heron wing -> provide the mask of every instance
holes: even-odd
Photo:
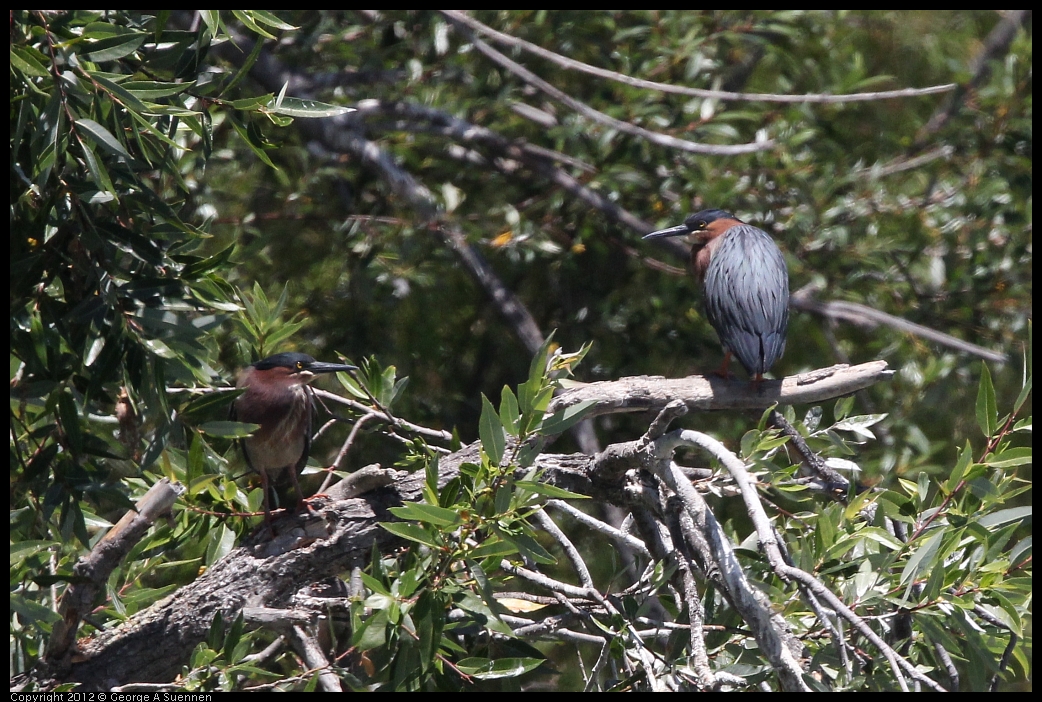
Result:
[[[784,354],[788,318],[788,275],[783,255],[768,235],[759,228],[739,224],[726,232],[707,269],[704,284],[705,309],[708,319],[717,332],[724,347],[733,353],[750,375],[763,374]]]

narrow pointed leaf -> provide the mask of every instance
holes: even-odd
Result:
[[[502,460],[506,444],[506,438],[504,428],[495,410],[486,396],[482,393],[482,412],[479,422],[479,434],[482,445],[491,462],[498,466]]]

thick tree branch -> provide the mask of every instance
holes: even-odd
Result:
[[[661,411],[670,401],[680,400],[691,410],[763,409],[775,403],[787,405],[816,403],[855,392],[892,377],[893,371],[889,370],[885,361],[874,361],[856,366],[839,365],[777,380],[765,380],[758,386],[748,381],[704,376],[671,379],[655,376],[638,376],[585,384],[578,384],[566,390],[552,400],[549,411],[557,412],[586,400],[596,401],[590,416],[643,411]]]

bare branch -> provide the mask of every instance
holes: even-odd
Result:
[[[292,627],[292,639],[300,651],[309,669],[317,672],[323,691],[330,692],[343,692],[339,677],[332,672],[330,664],[317,640],[305,631],[300,625]]]
[[[537,572],[511,563],[503,558],[500,563],[500,568],[505,572],[530,582],[553,592],[574,598],[587,598],[591,595],[589,589],[568,584]]]
[[[465,24],[456,20],[456,16],[446,14],[464,33],[480,52],[521,79],[587,118],[621,132],[642,138],[656,145],[694,153],[717,155],[734,155],[768,150],[774,147],[775,142],[769,139],[741,145],[714,145],[689,141],[651,131],[624,121],[618,120],[596,110],[553,86],[491,47],[473,34]]]
[[[778,673],[782,688],[789,691],[800,690],[806,692],[811,690],[802,679],[803,671],[795,651],[790,650],[789,643],[795,643],[784,620],[773,612],[761,594],[749,582],[734,553],[733,546],[703,499],[671,461],[672,449],[682,441],[679,434],[692,432],[673,432],[656,441],[643,444],[637,451],[645,456],[645,466],[662,480],[681,499],[684,509],[692,520],[695,531],[707,540],[714,560],[726,585],[729,598],[751,628],[764,654]]]
[[[178,497],[186,491],[180,484],[172,484],[168,478],[163,478],[150,488],[146,494],[95,544],[91,551],[74,565],[72,571],[77,580],[70,584],[63,594],[58,604],[58,614],[62,619],[53,626],[45,657],[49,663],[60,665],[72,646],[81,620],[91,612],[96,596],[104,587],[112,573],[157,519],[169,514]]]
[[[710,99],[723,100],[788,103],[824,103],[831,104],[926,96],[955,90],[954,83],[927,87],[842,95],[818,94],[793,95],[756,93],[742,93],[692,88],[640,79],[590,65],[558,54],[521,39],[494,30],[460,11],[440,10],[449,19],[462,24],[500,43],[521,48],[567,69],[579,71],[631,86],[663,92]]]
[[[638,539],[604,522],[594,518],[582,511],[561,500],[554,499],[547,501],[547,505],[563,511],[578,522],[619,542],[649,558],[651,554],[644,543]]]
[[[593,591],[595,587],[591,574],[581,555],[571,541],[549,516],[544,510],[539,510],[532,516],[536,523],[540,526],[561,545],[576,571],[583,586]]]
[[[963,353],[968,353],[996,363],[1004,363],[1009,360],[1006,354],[994,351],[930,328],[887,313],[863,304],[843,301],[819,301],[811,297],[813,290],[809,288],[804,288],[791,295],[790,304],[793,309],[815,313],[830,319],[842,321],[871,328],[882,324],[928,340]]]
[[[576,384],[553,399],[547,412],[554,413],[585,400],[593,400],[598,404],[590,410],[592,416],[631,412],[658,411],[674,400],[682,401],[689,410],[763,409],[775,403],[783,405],[814,403],[852,393],[888,379],[893,375],[885,361],[875,361],[855,366],[840,365],[778,380],[765,380],[757,387],[751,382],[707,376],[694,376],[678,379],[668,379],[656,376],[637,376],[585,384]]]
[[[802,436],[780,413],[775,410],[770,413],[769,421],[785,435],[801,457],[805,471],[821,478],[830,487],[828,494],[839,501],[846,502],[845,495],[850,486],[849,481],[829,466],[819,455],[812,451]]]
[[[696,445],[712,453],[730,472],[740,488],[746,508],[756,530],[761,545],[774,571],[783,579],[798,581],[833,608],[884,654],[903,690],[907,691],[907,683],[902,672],[937,691],[946,691],[941,686],[919,671],[877,635],[866,622],[816,578],[805,571],[787,564],[779,548],[774,530],[759,498],[754,479],[749,474],[741,460],[715,439],[699,432],[684,430],[669,435],[660,441],[659,450],[668,446],[664,439],[672,439],[674,446],[684,444]],[[687,485],[691,493],[698,494]]]
[[[932,161],[940,159],[949,159],[955,153],[955,149],[950,145],[943,145],[926,153],[913,157],[899,157],[886,164],[877,164],[856,170],[853,175],[857,177],[870,178],[879,178],[918,168]]]
[[[509,140],[488,128],[472,124],[439,110],[427,106],[401,102],[387,103],[375,100],[367,100],[359,103],[357,112],[342,118],[346,121],[366,119],[377,113],[397,116],[404,121],[394,124],[396,128],[405,129],[408,123],[420,121],[425,124],[424,130],[452,138],[462,144],[473,144],[492,151],[502,159],[523,163],[537,174],[544,177],[611,219],[641,234],[651,231],[654,227],[553,165],[556,158],[546,156],[545,150],[522,141]],[[689,248],[669,240],[662,240],[662,245],[679,256],[686,256]]]

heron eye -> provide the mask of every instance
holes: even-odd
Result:
[[[296,364],[296,366],[298,370],[302,370],[303,368],[303,363],[299,361]]]

